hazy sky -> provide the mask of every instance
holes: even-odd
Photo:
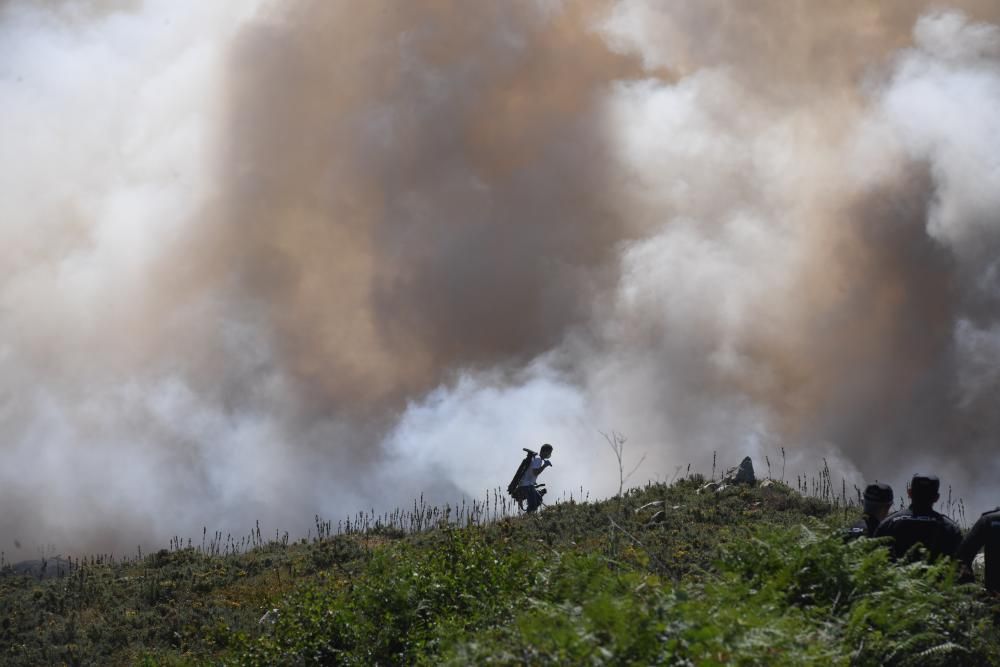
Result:
[[[0,547],[14,559],[45,543],[69,553],[163,545],[171,535],[197,537],[203,527],[245,534],[255,524],[303,535],[317,513],[333,520],[363,509],[408,505],[419,494],[444,503],[506,484],[524,446],[556,445],[547,482],[555,494],[584,487],[597,497],[617,488],[617,463],[598,430],[627,434],[626,458],[648,457],[633,479],[670,479],[681,466],[708,473],[715,451],[721,468],[753,455],[759,473],[787,453],[786,479],[828,464],[851,485],[878,478],[902,489],[912,472],[933,470],[975,514],[999,503],[1000,353],[1000,9],[995,2],[529,0],[471,5],[461,0],[368,1],[0,0]]]

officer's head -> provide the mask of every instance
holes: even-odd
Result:
[[[891,508],[894,496],[892,488],[888,485],[883,483],[876,483],[867,486],[863,494],[864,506],[864,512],[870,516],[880,519],[884,519],[888,514]]]
[[[541,446],[539,454],[541,458],[546,459],[550,458],[553,450],[553,446],[547,443]]]
[[[920,507],[931,507],[939,498],[940,481],[936,475],[918,474],[913,475],[908,488],[908,493],[913,505]]]

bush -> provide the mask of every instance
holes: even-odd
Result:
[[[445,656],[450,664],[625,664],[914,665],[997,664],[1000,650],[987,606],[976,589],[956,585],[953,563],[893,565],[883,544],[868,540],[847,543],[826,527],[790,529],[762,528],[753,539],[733,542],[717,563],[716,576],[701,584],[666,587],[655,577],[635,571],[622,572],[596,556],[567,556],[538,576],[545,583],[544,593],[510,624],[449,648]]]
[[[488,545],[479,531],[450,531],[440,548],[419,551],[402,544],[379,550],[353,585],[345,587],[329,579],[301,588],[273,613],[273,630],[255,639],[240,636],[237,665],[333,664],[411,664],[436,654],[442,641],[510,616],[517,601],[526,596],[534,581],[534,568],[525,552],[506,552],[496,545]]]

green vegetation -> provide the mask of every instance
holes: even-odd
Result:
[[[12,575],[0,577],[0,663],[15,665],[75,664],[386,665],[432,664],[743,665],[1000,665],[1000,638],[995,625],[1000,609],[975,585],[958,585],[951,563],[892,565],[882,544],[866,540],[844,543],[838,531],[853,514],[839,499],[808,497],[781,484],[698,493],[705,480],[697,476],[670,484],[654,484],[599,503],[562,502],[534,516],[504,518],[502,508],[485,517],[481,511],[429,511],[422,506],[388,520],[362,519],[346,535],[318,522],[319,538],[297,543],[257,541],[246,551],[175,547],[124,563],[102,558],[80,564],[64,577],[44,580]]]

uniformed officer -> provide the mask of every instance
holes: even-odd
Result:
[[[985,587],[991,592],[1000,593],[1000,507],[983,514],[975,524],[960,545],[957,557],[962,562],[964,575],[971,580],[972,562],[979,550],[985,548]]]
[[[863,495],[863,515],[847,529],[845,539],[851,540],[863,537],[872,537],[879,524],[888,516],[894,499],[893,490],[889,485],[881,483],[867,485]]]
[[[902,557],[915,545],[920,544],[926,549],[932,559],[942,555],[953,557],[956,553],[962,538],[961,530],[954,521],[933,510],[933,505],[939,498],[940,481],[935,475],[915,474],[911,480],[907,492],[911,502],[909,507],[889,515],[876,529],[874,537],[893,537],[892,553],[893,559]]]

